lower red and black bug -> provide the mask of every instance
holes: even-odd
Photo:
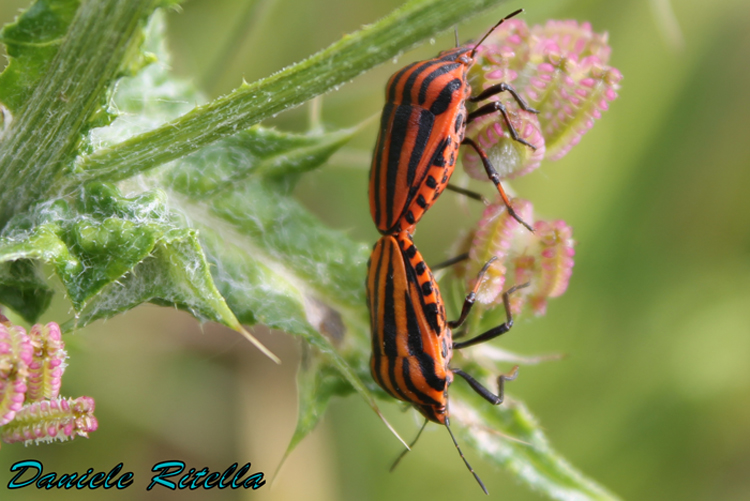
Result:
[[[431,271],[415,246],[409,233],[404,231],[395,235],[384,235],[375,245],[368,265],[367,284],[367,301],[370,314],[372,338],[371,372],[375,381],[391,396],[411,404],[430,421],[445,425],[466,465],[486,493],[486,488],[464,457],[450,429],[448,398],[448,388],[456,374],[466,380],[473,390],[494,405],[502,404],[504,381],[515,379],[517,367],[510,374],[498,376],[498,394],[493,393],[464,371],[450,366],[453,351],[492,339],[509,331],[513,324],[508,297],[520,286],[515,287],[503,293],[507,318],[506,322],[474,338],[459,343],[453,342],[451,329],[460,326],[466,319],[472,307],[482,277],[494,260],[490,260],[480,272],[474,289],[467,295],[459,319],[446,322],[446,313],[439,289]]]

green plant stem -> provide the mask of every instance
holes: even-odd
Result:
[[[100,150],[83,159],[80,165],[83,170],[70,180],[75,184],[95,180],[121,180],[169,161],[182,157],[218,140],[224,138],[289,108],[299,105],[318,95],[336,88],[374,66],[392,58],[401,52],[475,14],[500,3],[504,0],[412,0],[379,21],[345,37],[309,58],[271,76],[251,84],[244,84],[229,94],[197,108],[167,124],[108,148]]]
[[[90,0],[82,2],[66,35],[61,42],[59,50],[35,88],[33,94],[13,120],[0,145],[0,228],[17,212],[25,210],[40,198],[57,188],[56,184],[81,139],[81,133],[97,110],[107,86],[119,71],[121,62],[129,50],[140,20],[152,10],[156,0],[139,0],[113,1]]]

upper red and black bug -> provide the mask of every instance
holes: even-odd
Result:
[[[492,31],[504,21],[520,13],[521,9],[500,20],[474,47],[459,47],[442,52],[435,58],[410,64],[393,75],[386,86],[386,98],[369,177],[369,198],[371,215],[381,234],[393,234],[402,230],[413,231],[414,226],[446,187],[454,169],[460,144],[467,144],[477,151],[490,178],[496,186],[511,215],[531,231],[531,227],[516,215],[500,183],[500,178],[479,144],[464,136],[467,123],[488,113],[501,112],[512,138],[534,149],[534,147],[519,136],[511,123],[506,107],[498,101],[488,103],[467,114],[466,101],[479,102],[507,90],[524,110],[539,113],[525,102],[510,85],[503,83],[492,86],[473,97],[466,73],[474,63],[476,49]]]
[[[453,351],[492,339],[510,330],[513,324],[508,298],[519,286],[506,291],[503,296],[507,315],[506,322],[470,340],[458,343],[453,342],[451,329],[462,325],[471,310],[482,277],[494,259],[489,261],[480,272],[475,287],[466,297],[459,319],[446,322],[445,309],[437,283],[406,230],[394,235],[385,235],[375,244],[368,266],[367,283],[367,301],[370,314],[372,338],[371,372],[375,381],[389,394],[395,398],[413,404],[426,419],[446,426],[462,458],[485,492],[486,488],[464,457],[450,429],[448,399],[448,387],[452,383],[454,374],[463,377],[477,393],[495,405],[502,403],[504,381],[514,379],[517,371],[498,377],[498,394],[493,394],[468,374],[459,369],[450,367]]]

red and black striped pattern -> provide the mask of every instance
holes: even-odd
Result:
[[[467,72],[473,61],[468,55],[470,48],[456,48],[440,53],[437,58],[416,62],[407,66],[392,76],[386,88],[386,103],[383,110],[379,134],[374,153],[369,182],[369,197],[371,214],[379,231],[384,234],[393,234],[403,230],[412,231],[414,226],[442,192],[451,176],[466,127],[466,100],[472,91],[467,82]]]
[[[466,296],[459,320],[448,322],[440,291],[432,273],[414,244],[411,236],[418,221],[448,185],[468,121],[495,111],[502,113],[514,139],[529,145],[517,136],[504,108],[497,101],[484,106],[467,115],[466,100],[480,101],[500,92],[509,91],[525,110],[532,111],[508,85],[495,85],[472,98],[466,74],[473,63],[474,49],[460,47],[439,53],[437,58],[416,62],[403,68],[392,76],[386,88],[386,98],[369,178],[369,199],[371,214],[378,229],[383,235],[374,247],[369,261],[366,285],[372,337],[371,373],[377,384],[393,397],[414,405],[428,420],[445,425],[459,453],[485,493],[486,489],[463,455],[450,429],[448,402],[448,388],[456,375],[466,380],[473,390],[496,406],[503,402],[503,381],[515,379],[516,371],[497,377],[498,393],[494,394],[471,376],[460,369],[450,367],[453,351],[492,339],[508,331],[512,326],[509,296],[518,286],[505,292],[503,297],[507,318],[506,322],[467,341],[454,344],[451,329],[460,326],[469,314],[484,274],[495,259],[491,259],[480,271],[474,289]],[[467,139],[483,160],[488,176],[496,186],[510,214],[524,224],[514,212],[500,182],[500,178],[480,146]],[[507,17],[518,15],[520,9]]]
[[[368,265],[367,286],[367,300],[370,313],[372,338],[371,372],[376,382],[393,397],[411,403],[429,420],[444,424],[447,417],[447,390],[454,377],[448,366],[452,356],[452,334],[446,323],[444,305],[435,279],[406,231],[394,235],[383,236],[375,245]]]

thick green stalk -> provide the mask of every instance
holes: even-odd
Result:
[[[90,0],[82,2],[66,35],[61,42],[59,51],[36,86],[31,97],[15,116],[0,145],[0,229],[14,213],[24,210],[40,198],[57,188],[56,184],[68,162],[72,159],[87,123],[96,112],[108,84],[116,75],[140,21],[152,10],[155,0]]]
[[[252,84],[245,84],[229,94],[194,110],[156,129],[129,139],[110,148],[100,150],[81,161],[82,171],[76,177],[76,183],[94,180],[119,180],[191,153],[213,142],[231,135],[282,111],[301,104],[318,95],[336,88],[376,65],[388,60],[430,36],[447,29],[470,16],[499,4],[504,0],[412,0],[383,19],[347,36],[307,59],[275,74]]]

